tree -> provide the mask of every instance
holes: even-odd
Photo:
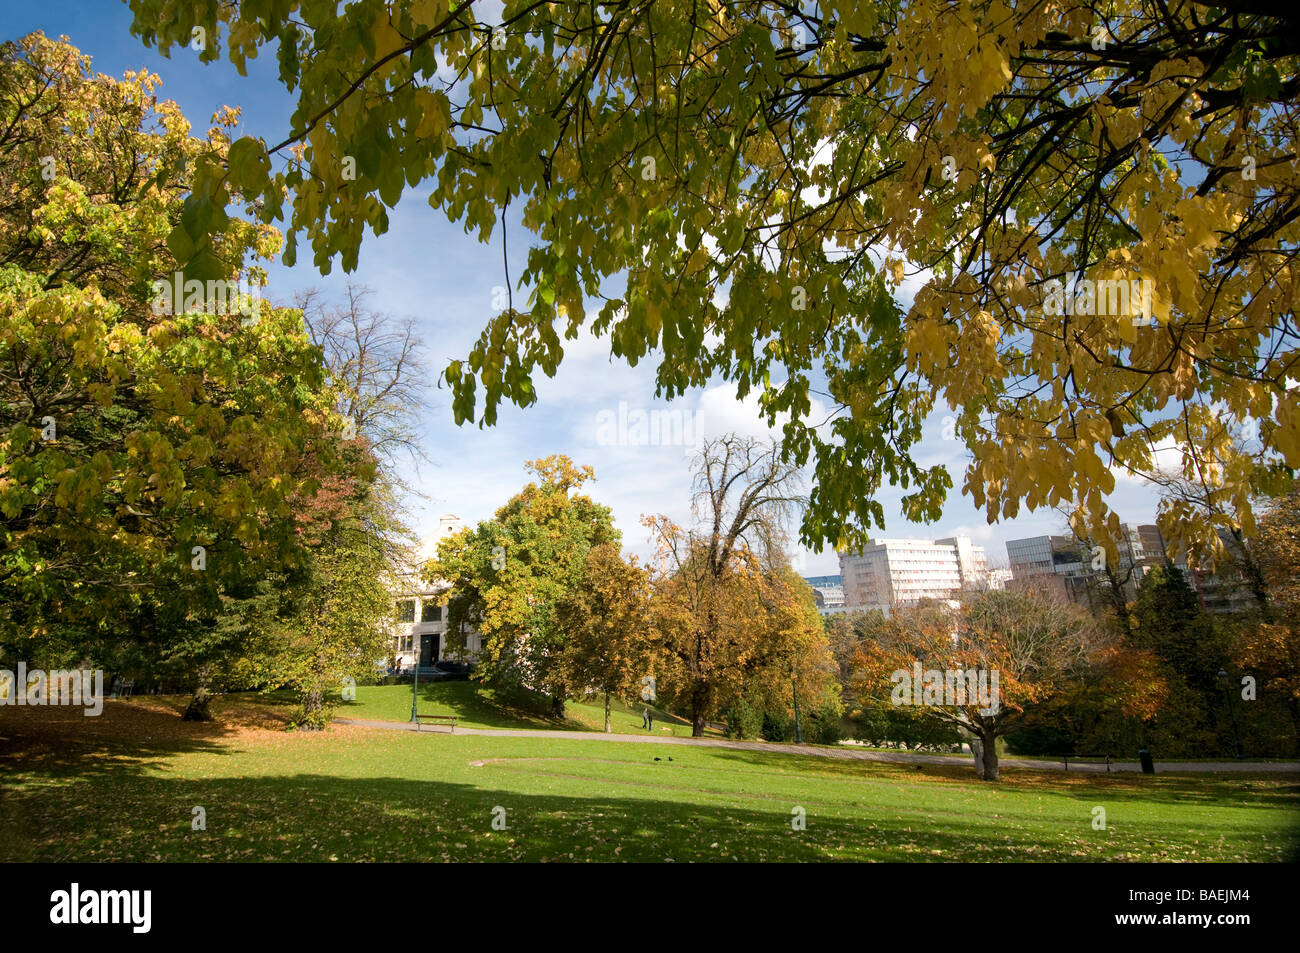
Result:
[[[660,696],[691,717],[693,736],[701,736],[710,718],[743,701],[765,714],[788,719],[796,691],[807,711],[839,692],[833,678],[834,665],[810,588],[787,567],[769,567],[744,546],[734,549],[724,570],[716,576],[698,567],[709,560],[705,542],[695,540],[695,554],[657,578],[652,602],[654,625],[658,633],[657,684]],[[654,524],[662,530],[671,525],[661,518]]]
[[[917,716],[947,723],[972,734],[978,741],[978,773],[986,782],[1000,779],[996,740],[1016,728],[1027,704],[1043,701],[1061,690],[1108,645],[1104,631],[1079,607],[1029,592],[994,590],[975,594],[957,609],[944,604],[896,609],[876,641],[864,643],[857,656],[858,684],[868,703],[890,698],[894,705],[916,706]],[[920,684],[913,674],[922,671]]]
[[[476,677],[489,682],[528,687],[551,696],[553,715],[563,717],[565,700],[571,688],[563,661],[567,631],[556,622],[556,609],[580,582],[588,552],[595,547],[620,541],[609,509],[583,494],[570,493],[595,477],[591,466],[577,467],[567,456],[556,455],[528,462],[526,469],[538,477],[499,509],[492,519],[440,541],[436,556],[424,566],[425,576],[449,582],[448,644],[471,620],[483,637],[483,649],[477,660]]]
[[[385,479],[399,484],[396,465],[399,458],[429,462],[422,449],[421,417],[428,409],[426,382],[428,374],[423,345],[410,320],[399,320],[386,313],[374,311],[367,305],[371,290],[348,281],[342,304],[331,304],[316,290],[303,291],[295,300],[312,341],[321,350],[329,378],[337,396],[337,409],[350,435],[364,435],[368,450],[377,458]]]
[[[642,688],[645,677],[653,678],[649,618],[650,583],[648,573],[633,561],[624,563],[615,545],[606,543],[591,548],[586,557],[581,578],[561,599],[556,611],[556,625],[564,634],[563,664],[568,684],[576,688],[596,689],[604,696],[604,731],[611,732],[611,697],[631,697]]]
[[[1275,705],[1286,711],[1292,729],[1293,751],[1300,748],[1300,622],[1300,532],[1300,490],[1292,489],[1271,502],[1259,520],[1259,537],[1254,551],[1261,578],[1267,592],[1270,611],[1259,619],[1257,624],[1242,626],[1234,651],[1234,657],[1241,671],[1252,675],[1257,680],[1259,703]]]
[[[784,562],[784,521],[801,500],[794,492],[799,479],[798,468],[782,461],[778,446],[749,438],[730,435],[704,442],[694,469],[694,509],[700,528],[686,531],[664,516],[645,518],[667,574],[658,587],[664,601],[663,630],[673,635],[664,643],[689,689],[686,704],[691,714],[694,736],[702,736],[708,714],[717,709],[724,679],[740,676],[742,669],[755,663],[756,633],[739,620],[743,617],[763,619],[771,607],[788,606],[792,597],[788,582],[775,575]],[[811,605],[811,590],[802,594]]]
[[[1183,450],[1181,467],[1160,467],[1143,477],[1161,488],[1161,510],[1183,523],[1201,523],[1200,544],[1189,546],[1188,565],[1210,567],[1219,577],[1237,576],[1249,591],[1259,612],[1268,617],[1271,613],[1265,581],[1251,544],[1257,530],[1252,493],[1267,498],[1284,494],[1292,482],[1290,474],[1267,449],[1246,438],[1249,427],[1235,427],[1231,418],[1221,420],[1209,449],[1190,447]],[[1257,463],[1253,483],[1246,486],[1232,482],[1233,461],[1253,457]]]
[[[311,581],[292,596],[292,609],[283,626],[283,643],[274,667],[279,679],[296,689],[302,699],[298,726],[312,730],[324,727],[328,719],[327,693],[342,687],[347,679],[373,675],[388,646],[388,632],[383,623],[391,614],[391,594],[384,584],[389,554],[383,538],[359,519],[351,518],[334,526],[313,553]]]
[[[555,373],[565,336],[587,325],[630,363],[657,354],[659,390],[670,397],[717,374],[759,397],[772,422],[785,414],[784,452],[816,473],[801,532],[806,544],[858,545],[885,518],[875,492],[886,479],[909,488],[902,509],[909,520],[938,518],[952,478],[914,453],[927,414],[946,401],[953,433],[972,451],[963,488],[992,520],[1065,500],[1083,511],[1091,537],[1105,538],[1113,468],[1146,471],[1162,443],[1227,454],[1226,491],[1247,507],[1262,478],[1258,462],[1228,449],[1208,403],[1251,425],[1289,469],[1300,464],[1300,410],[1292,290],[1296,216],[1297,16],[1279,5],[1219,0],[1166,3],[1019,0],[787,3],[674,0],[614,7],[508,0],[497,22],[480,22],[469,0],[356,0],[346,3],[176,5],[169,0],[130,0],[135,34],[164,53],[202,33],[201,61],[225,55],[236,65],[271,47],[298,106],[280,142],[243,139],[211,176],[260,194],[264,221],[289,218],[291,262],[298,233],[310,233],[316,265],[354,267],[364,227],[380,233],[407,185],[434,179],[430,203],[487,241],[508,214],[537,237],[518,285],[529,303],[493,315],[470,353],[445,369],[457,418],[493,423],[501,400],[532,404],[534,372]],[[1162,513],[1164,535],[1212,544],[1206,523]],[[834,420],[811,419],[810,378],[824,374]],[[626,288],[589,317],[583,303],[617,279]],[[905,311],[893,299],[909,276],[920,283]]]
[[[196,169],[223,158],[237,113],[223,112],[205,140],[194,138],[175,105],[156,100],[157,77],[131,72],[122,80],[94,74],[72,46],[35,34],[0,48],[0,184],[6,196],[0,215],[0,456],[0,640],[39,652],[49,634],[79,631],[81,643],[114,656],[104,637],[147,646],[149,658],[190,665],[202,687],[206,666],[236,643],[238,628],[217,624],[224,604],[249,596],[260,580],[299,569],[306,560],[290,501],[313,492],[320,474],[347,474],[319,354],[304,332],[300,314],[256,301],[262,273],[256,262],[276,254],[280,239],[274,230],[226,213],[244,200],[223,184],[195,192]]]

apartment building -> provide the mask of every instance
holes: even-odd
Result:
[[[805,581],[812,587],[818,610],[825,613],[841,609],[845,604],[845,596],[841,575],[826,575],[828,576],[804,577]]]
[[[896,539],[871,540],[859,553],[840,553],[840,563],[845,607],[877,609],[888,614],[894,606],[913,604],[925,599],[953,600],[963,590],[981,588],[987,584],[987,559],[982,547],[974,545],[968,536],[957,536],[938,540]]]
[[[1007,541],[1006,545],[1012,576],[1011,586],[1044,588],[1072,601],[1095,607],[1111,600],[1111,584],[1121,585],[1126,602],[1135,599],[1142,580],[1151,567],[1168,563],[1165,542],[1157,526],[1151,523],[1134,527],[1122,523],[1118,549],[1119,563],[1109,575],[1103,570],[1098,549],[1072,536],[1041,536]],[[1196,590],[1203,606],[1213,611],[1236,611],[1250,602],[1232,558],[1237,547],[1229,534],[1220,533],[1230,558],[1216,571],[1189,569],[1183,555],[1172,561],[1173,565],[1188,574],[1188,581]]]

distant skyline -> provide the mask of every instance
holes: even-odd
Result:
[[[426,204],[430,185],[409,189],[396,209],[389,211],[390,229],[384,236],[365,235],[353,281],[372,289],[372,308],[414,320],[427,347],[431,407],[422,422],[422,439],[433,463],[406,469],[405,476],[426,498],[411,500],[412,525],[423,538],[434,533],[440,514],[453,513],[470,525],[487,518],[526,482],[525,461],[560,452],[596,470],[597,482],[587,488],[592,497],[611,507],[626,549],[646,558],[651,551],[640,516],[663,512],[679,522],[689,521],[690,459],[686,448],[654,439],[649,428],[651,411],[676,415],[654,419],[692,428],[680,442],[732,432],[764,436],[770,433],[759,417],[756,396],[738,400],[733,386],[717,380],[670,403],[654,398],[654,354],[633,368],[610,356],[608,342],[586,335],[565,343],[565,357],[555,377],[534,380],[538,400],[530,409],[502,406],[496,427],[454,426],[448,391],[435,388],[448,361],[464,356],[491,314],[495,289],[505,284],[500,233],[489,246],[479,243]],[[243,108],[241,133],[278,141],[289,128],[294,101],[279,84],[273,57],[248,61],[248,77],[240,77],[227,61],[203,65],[189,49],[176,50],[168,61],[130,35],[131,12],[121,3],[89,4],[52,0],[46,3],[6,7],[2,15],[6,39],[40,28],[53,37],[63,33],[93,61],[93,69],[120,77],[124,70],[145,67],[161,76],[160,98],[176,100],[200,136],[215,111],[227,105]],[[928,420],[915,451],[919,465],[945,464],[954,479],[942,519],[930,525],[907,522],[901,514],[902,489],[886,487],[878,494],[889,524],[876,536],[933,539],[965,534],[984,549],[991,566],[1006,565],[1005,540],[1063,532],[1063,516],[1044,509],[991,525],[960,491],[964,481],[965,448],[944,435],[944,418],[952,414],[944,405]],[[316,287],[337,301],[347,279],[337,261],[332,275],[321,276],[305,253],[296,267],[271,266],[265,297],[286,304],[301,290]],[[1158,498],[1152,488],[1117,472],[1115,490],[1107,499],[1124,522],[1153,522]],[[796,550],[794,563],[801,576],[838,575],[838,557],[829,547],[820,554]],[[510,214],[510,274],[522,274],[530,237]],[[830,410],[814,393],[813,412]]]

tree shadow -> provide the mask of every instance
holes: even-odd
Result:
[[[612,745],[609,759],[588,756],[587,749],[561,740],[553,751],[518,738],[502,744],[498,752],[525,755],[469,762],[482,738],[426,739],[439,746],[450,778],[418,779],[395,777],[386,754],[380,776],[350,777],[288,767],[296,757],[348,758],[348,746],[295,744],[303,738],[244,724],[184,724],[169,710],[119,704],[95,731],[76,724],[80,711],[34,710],[30,724],[0,716],[0,860],[138,862],[175,861],[591,861],[1100,860],[1097,848],[1175,852],[1186,839],[1186,823],[1177,812],[1125,822],[1122,812],[1111,811],[1120,833],[1090,833],[1088,805],[1125,799],[1171,803],[1190,796],[1201,779],[1175,779],[1144,787],[1079,778],[1079,788],[1044,785],[1042,791],[1080,798],[1078,817],[1056,810],[1035,817],[1034,800],[1020,795],[1017,815],[998,811],[1002,796],[1032,784],[1013,777],[999,785],[978,786],[958,767],[884,764],[721,748],[689,749]],[[250,747],[284,746],[286,756],[260,760],[271,772],[242,771],[239,777],[209,776],[203,764],[168,765],[169,758],[191,752],[237,754],[247,731]],[[1244,819],[1228,835],[1243,859],[1296,857],[1295,835],[1279,846],[1275,830]],[[1296,809],[1296,785],[1250,793],[1250,804]],[[408,735],[392,752],[427,766],[432,749]],[[873,788],[866,780],[890,786],[892,803],[872,803]],[[965,788],[956,799],[942,790],[956,781]],[[554,772],[551,757],[574,762]],[[807,828],[800,830],[796,808],[804,808]],[[925,784],[944,797],[925,799]]]
[[[768,807],[751,799],[703,804],[593,792],[582,796],[528,793],[486,785],[393,777],[343,778],[313,772],[280,776],[203,779],[151,776],[131,778],[128,790],[89,800],[74,786],[28,792],[15,800],[24,822],[5,843],[0,860],[43,861],[497,861],[695,861],[966,860],[1101,859],[1093,853],[1070,858],[1068,851],[1045,848],[1042,828],[977,827],[958,814],[929,816],[920,824],[915,814],[865,813],[861,818],[821,812],[817,803],[792,806],[775,797]],[[195,830],[195,806],[203,808],[204,829]],[[804,829],[796,829],[798,807],[804,807]],[[1088,837],[1086,821],[1079,821],[1080,838]]]

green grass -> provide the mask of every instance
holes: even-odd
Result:
[[[654,736],[692,737],[692,726],[688,721],[664,711],[653,705],[627,703],[617,699],[611,699],[611,729],[613,733],[632,734],[651,734],[642,725],[642,709],[648,706],[654,714]],[[604,702],[602,696],[588,699],[571,700],[566,707],[569,718],[581,724],[585,730],[604,731]],[[706,729],[705,737],[721,737],[722,733],[712,729]]]
[[[420,682],[418,711],[422,714],[455,715],[466,727],[523,729],[538,728],[579,730],[581,726],[558,722],[546,716],[542,707],[535,699],[527,696],[510,696],[468,681]],[[341,702],[334,712],[339,717],[398,722],[409,722],[411,713],[412,685],[357,686],[355,702]]]
[[[189,861],[213,860],[390,861],[467,860],[715,860],[1091,860],[1275,861],[1296,858],[1300,788],[1295,777],[1082,775],[1007,768],[999,785],[976,782],[967,766],[894,765],[743,750],[527,737],[489,737],[338,727],[319,733],[284,732],[272,706],[220,700],[218,724],[190,725],[174,717],[184,699],[108,703],[101,719],[57,709],[0,709],[0,860]],[[1105,807],[1107,830],[1092,830],[1093,807]],[[191,830],[195,806],[206,809],[207,830]],[[794,808],[806,810],[807,830],[791,829]],[[508,830],[493,830],[494,808],[504,808]]]
[[[566,718],[563,722],[550,718],[547,701],[532,696],[507,694],[467,681],[422,682],[419,687],[419,713],[424,714],[457,715],[459,725],[475,728],[536,729],[587,731],[603,731],[603,698],[571,700],[566,705]],[[407,685],[357,686],[355,702],[341,703],[334,714],[341,717],[398,722],[410,722],[412,687]],[[642,726],[641,705],[631,705],[616,699],[611,702],[611,728],[616,733],[649,734]],[[686,721],[651,706],[655,712],[655,735],[690,737],[691,727]]]

